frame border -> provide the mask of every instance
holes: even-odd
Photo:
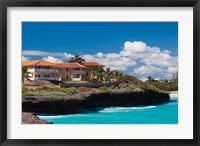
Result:
[[[200,94],[200,90],[198,90],[199,84],[199,75],[200,69],[197,64],[200,63],[200,58],[197,57],[200,56],[200,51],[198,50],[200,46],[200,0],[0,0],[0,120],[0,144],[3,146],[17,146],[26,145],[30,146],[39,145],[49,145],[47,146],[60,145],[60,146],[69,145],[77,146],[84,145],[114,145],[118,146],[125,145],[139,145],[144,146],[146,145],[151,146],[159,145],[166,146],[170,145],[185,146],[194,146],[200,144],[199,140],[199,124],[200,122],[199,109],[198,105],[200,105],[198,98]],[[111,139],[107,140],[103,139],[82,140],[82,139],[57,140],[53,139],[49,140],[36,140],[11,139],[7,139],[7,7],[74,7],[72,6],[81,7],[193,7],[193,46],[194,44],[193,52],[194,50],[193,59],[194,67],[193,73],[194,77],[193,78],[194,85],[193,94],[194,101],[193,102],[193,112],[194,122],[193,133],[194,137],[192,140],[182,139],[184,140],[176,139],[158,139],[160,140],[152,139],[153,140],[145,139],[132,139],[119,140]]]

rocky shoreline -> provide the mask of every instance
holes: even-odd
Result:
[[[51,96],[46,97],[44,96],[38,97],[34,96],[26,96],[22,98],[22,111],[25,112],[46,113],[72,114],[76,113],[82,108],[100,107],[111,106],[141,106],[150,105],[161,104],[169,101],[171,99],[170,98],[169,94],[162,92],[158,92],[151,90],[143,90],[145,91],[125,92],[114,92],[116,93],[111,92],[91,93],[92,92],[79,93],[77,94],[57,97]]]
[[[54,124],[51,122],[49,122],[39,119],[39,117],[36,117],[38,116],[34,113],[22,112],[22,124]]]

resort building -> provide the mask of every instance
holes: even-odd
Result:
[[[22,66],[25,67],[27,67],[27,71],[31,77],[30,79],[33,80],[48,80],[67,81],[89,81],[93,76],[92,71],[97,67],[104,67],[103,65],[97,62],[92,62],[76,63],[78,62],[70,63],[52,63],[47,61],[41,60],[37,61],[26,61],[22,62]]]
[[[22,62],[22,66],[25,67],[27,67],[27,72],[29,73],[30,79],[31,80],[61,80],[59,68],[60,68],[58,64],[52,63],[47,61],[41,60],[37,60],[35,61],[26,61]]]
[[[95,68],[99,67],[103,67],[105,66],[97,62],[82,62],[84,63],[80,63],[87,68],[85,69],[86,75],[86,80],[91,80],[93,77],[92,71],[93,72]]]
[[[86,67],[78,63],[61,63],[63,64],[58,64],[60,65],[60,69],[61,79],[63,81],[81,81],[86,80],[86,73],[84,69],[86,69]]]

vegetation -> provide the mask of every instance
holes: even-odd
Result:
[[[75,55],[75,56],[70,58],[68,62],[76,62],[81,63],[86,61],[82,58],[81,57],[80,55],[76,54]]]
[[[104,87],[100,87],[99,90],[103,92],[111,92],[113,90],[109,87],[108,87],[102,86]]]
[[[133,76],[128,74],[124,74],[119,80],[119,82],[126,83],[129,85],[128,88],[129,89],[131,90],[137,88],[145,89],[149,89],[158,91],[159,89],[155,87],[152,85],[146,83]]]
[[[105,74],[104,75],[105,81],[106,81],[110,82],[112,77],[113,77],[113,73],[115,73],[109,68],[111,67],[105,69]]]
[[[22,82],[24,85],[25,80],[29,80],[30,81],[31,76],[29,74],[31,73],[27,71],[29,69],[25,67],[22,67]]]
[[[22,91],[22,95],[25,96],[47,96],[54,95],[61,96],[70,95],[74,94],[78,92],[76,88],[70,87],[72,88],[61,88],[57,87],[51,88],[53,87],[47,87],[45,86],[34,89],[33,89],[23,86]]]
[[[123,74],[121,71],[115,70],[113,71],[114,77],[114,79],[117,81],[121,80],[119,79],[122,78]]]
[[[89,80],[94,81],[96,79],[97,82],[110,82],[117,81],[122,77],[123,73],[121,71],[115,70],[113,71],[109,68],[105,68],[105,71],[103,67],[97,67],[92,70],[91,71],[91,79]]]
[[[178,73],[177,73],[173,75],[172,79],[168,80],[167,79],[158,81],[153,79],[152,77],[148,77],[147,84],[152,85],[159,89],[159,90],[168,91],[177,91],[178,89]]]

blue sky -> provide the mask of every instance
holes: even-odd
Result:
[[[75,54],[79,54],[87,61],[98,61],[113,69],[119,69],[125,73],[132,74],[141,78],[144,78],[150,75],[156,78],[170,78],[172,74],[176,72],[178,68],[178,22],[22,22],[22,50],[23,60],[35,60],[41,59],[53,62],[65,62]]]

